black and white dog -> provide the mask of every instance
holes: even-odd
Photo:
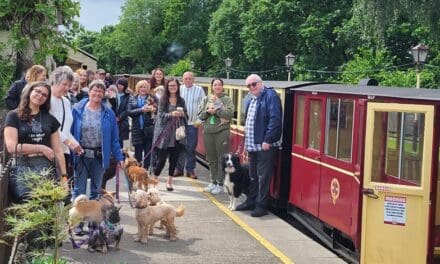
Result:
[[[225,191],[229,194],[230,202],[228,208],[232,210],[236,210],[238,199],[242,193],[247,195],[250,182],[249,173],[249,168],[248,164],[240,164],[239,156],[231,153],[223,155],[222,166],[225,173],[224,187]]]

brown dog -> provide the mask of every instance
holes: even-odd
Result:
[[[148,171],[144,168],[140,166],[139,162],[133,157],[128,156],[125,160],[125,172],[128,177],[129,181],[134,185],[135,185],[137,190],[147,190],[148,188],[148,184],[156,185],[160,182],[159,181],[155,179],[149,177]]]
[[[99,200],[89,200],[87,196],[83,194],[75,198],[72,208],[69,211],[70,222],[70,226],[74,226],[81,221],[95,222],[99,223],[103,220],[102,209],[103,205],[114,205],[114,198],[115,192],[109,192],[102,190],[101,196]]]
[[[164,203],[159,205],[151,206],[149,205],[148,196],[147,192],[139,189],[137,191],[131,194],[131,198],[134,202],[136,206],[136,219],[138,223],[138,233],[137,237],[135,241],[145,244],[147,243],[149,230],[150,226],[161,219],[166,228],[166,236],[170,238],[171,242],[177,239],[177,233],[176,228],[174,224],[175,217],[179,217],[183,216],[184,212],[184,208],[181,204],[177,209],[171,205]]]

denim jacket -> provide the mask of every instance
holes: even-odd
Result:
[[[257,99],[256,114],[254,126],[254,144],[261,144],[264,142],[271,144],[279,141],[281,137],[282,129],[282,111],[280,98],[272,88],[264,87]],[[246,103],[246,117],[247,115],[251,100],[247,100]]]
[[[102,110],[101,112],[102,134],[101,144],[102,156],[102,165],[105,170],[109,167],[110,159],[112,154],[118,162],[124,159],[119,143],[119,133],[117,124],[114,112],[108,107],[103,103],[101,103]],[[82,118],[84,110],[86,105],[89,100],[88,98],[85,98],[73,106],[72,112],[73,116],[73,123],[71,129],[72,134],[79,143],[81,139]],[[78,164],[79,160],[79,156],[74,155],[74,164]]]

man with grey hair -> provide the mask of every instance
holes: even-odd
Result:
[[[194,84],[194,77],[192,72],[187,71],[183,75],[183,84],[180,88],[180,94],[182,98],[184,98],[187,109],[188,117],[188,124],[186,132],[187,133],[186,150],[186,155],[180,155],[176,169],[175,176],[179,176],[183,174],[183,170],[185,166],[186,172],[186,176],[194,179],[198,179],[195,173],[196,161],[196,157],[195,150],[197,145],[198,139],[198,128],[201,123],[198,119],[198,111],[199,105],[204,97],[205,97],[205,93],[202,87]]]
[[[281,101],[274,89],[265,86],[260,76],[252,74],[246,78],[246,86],[249,88],[250,98],[246,103],[245,138],[245,149],[248,153],[250,165],[249,174],[251,181],[249,190],[249,194],[245,202],[239,205],[236,210],[241,211],[248,210],[252,210],[251,217],[260,217],[267,214],[269,187],[274,168],[277,150],[281,145],[282,119],[282,112]]]

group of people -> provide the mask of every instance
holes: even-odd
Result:
[[[212,94],[206,95],[203,88],[194,84],[193,72],[184,72],[182,85],[177,78],[165,79],[165,71],[160,68],[155,69],[150,80],[142,80],[137,83],[134,90],[130,89],[127,78],[121,78],[114,84],[107,80],[105,70],[99,69],[92,78],[82,68],[74,72],[67,66],[57,67],[46,81],[47,70],[41,65],[34,65],[27,71],[25,78],[13,84],[7,94],[6,103],[11,112],[7,114],[4,131],[6,150],[15,156],[44,157],[48,160],[56,160],[56,173],[52,174],[63,181],[72,181],[71,200],[87,191],[87,178],[91,178],[90,199],[98,199],[105,170],[109,167],[111,158],[115,159],[117,164],[122,167],[124,156],[122,152],[123,141],[128,139],[131,131],[131,143],[134,148],[135,158],[147,169],[151,169],[153,177],[158,178],[168,160],[168,177],[166,181],[166,190],[173,191],[173,177],[184,175],[196,179],[196,148],[198,140],[198,129],[202,125],[206,156],[210,168],[211,182],[204,190],[213,194],[219,194],[223,192],[224,173],[221,167],[221,157],[229,151],[230,122],[234,113],[233,101],[224,91],[222,78],[214,78],[211,83]],[[249,155],[251,184],[250,193],[245,203],[238,206],[236,210],[253,210],[251,215],[257,217],[267,214],[267,204],[270,179],[274,166],[276,149],[280,146],[281,128],[281,101],[273,89],[265,86],[258,75],[252,74],[246,80],[250,99],[246,101],[245,148]],[[186,138],[176,138],[176,131],[181,125],[185,127]],[[18,202],[22,197],[16,197]]]

